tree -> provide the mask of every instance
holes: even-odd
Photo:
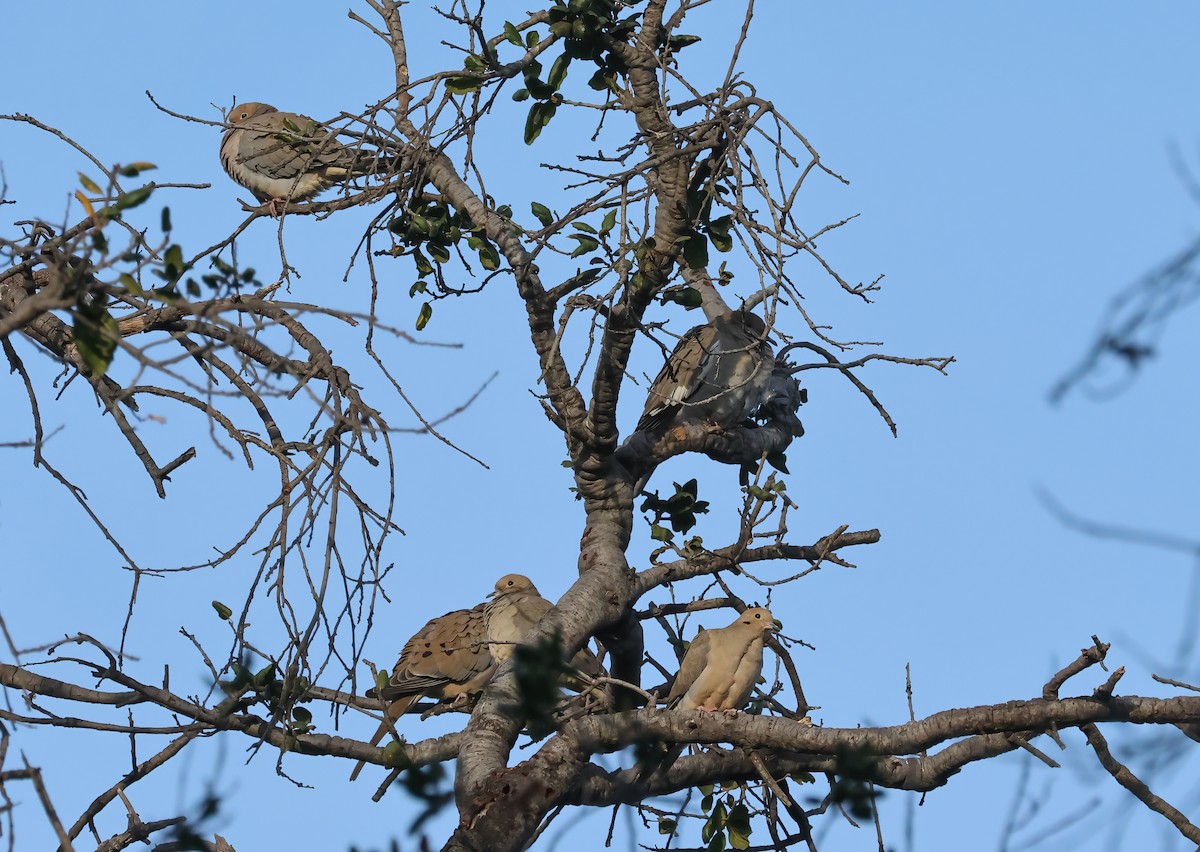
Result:
[[[231,621],[228,647],[198,642],[225,697],[200,696],[130,674],[126,651],[80,635],[86,656],[60,656],[49,670],[6,664],[0,675],[7,688],[78,704],[146,705],[155,722],[83,723],[132,735],[173,732],[176,739],[102,796],[67,832],[74,837],[126,787],[214,732],[240,732],[278,754],[281,772],[293,752],[390,763],[435,807],[443,799],[426,768],[456,757],[455,803],[462,821],[448,848],[518,848],[568,805],[646,805],[647,797],[731,783],[704,808],[705,843],[810,839],[809,823],[833,803],[869,820],[875,788],[926,790],[944,784],[961,766],[1021,748],[1049,761],[1029,740],[1036,734],[1080,726],[1105,767],[1123,780],[1094,722],[1193,722],[1200,710],[1193,698],[1114,697],[1115,677],[1087,698],[1058,698],[1063,682],[1102,660],[1108,647],[1098,639],[1029,702],[950,710],[890,728],[816,728],[802,721],[808,705],[785,646],[774,648],[787,673],[758,697],[767,716],[720,717],[626,709],[633,694],[645,700],[643,623],[664,630],[677,649],[682,638],[669,618],[756,597],[752,566],[771,560],[800,560],[798,576],[841,561],[844,548],[876,541],[879,533],[844,526],[797,539],[789,532],[788,451],[796,435],[786,410],[721,429],[685,419],[668,431],[620,434],[617,409],[639,411],[646,394],[627,377],[636,344],[665,356],[672,348],[664,322],[677,334],[698,322],[688,307],[712,319],[741,303],[766,317],[773,337],[806,360],[779,368],[783,377],[827,371],[844,375],[895,431],[888,410],[858,375],[872,360],[946,369],[952,359],[891,357],[840,339],[806,309],[796,263],[808,260],[831,288],[866,302],[881,285],[849,283],[815,244],[840,222],[810,233],[797,223],[798,192],[814,174],[834,175],[802,135],[735,71],[749,8],[727,71],[710,86],[688,86],[685,11],[650,2],[614,7],[599,1],[556,4],[524,21],[506,22],[460,6],[451,15],[464,63],[411,82],[400,6],[382,3],[368,24],[391,50],[396,94],[345,120],[344,139],[389,164],[332,200],[288,205],[278,224],[281,280],[267,283],[238,262],[234,240],[267,216],[255,209],[231,235],[203,251],[185,250],[165,213],[140,220],[167,185],[125,186],[149,171],[143,163],[96,170],[79,189],[85,216],[63,228],[37,222],[5,242],[12,259],[3,279],[5,355],[24,386],[32,425],[31,454],[94,516],[135,578],[130,620],[140,583],[154,575],[46,454],[39,402],[46,389],[29,366],[28,350],[48,354],[76,386],[86,382],[161,496],[194,451],[163,454],[145,442],[128,411],[156,396],[194,410],[248,466],[270,459],[278,470],[278,489],[205,567],[222,568],[253,557],[257,571],[235,607],[217,601],[216,614]],[[547,418],[564,439],[582,520],[578,579],[526,641],[572,653],[595,635],[606,651],[613,679],[603,711],[557,717],[534,755],[507,769],[519,732],[535,713],[515,664],[491,682],[460,733],[381,751],[325,731],[312,702],[370,707],[355,676],[379,595],[386,589],[397,518],[393,502],[366,498],[377,469],[401,481],[386,410],[365,397],[328,324],[362,322],[373,367],[401,393],[379,339],[402,336],[373,309],[361,315],[279,296],[299,271],[289,264],[288,224],[300,215],[342,214],[370,207],[358,260],[375,304],[400,275],[411,278],[417,332],[434,328],[450,299],[502,286],[523,308]],[[489,118],[509,96],[522,105],[524,141],[540,159],[539,137],[569,110],[596,114],[595,146],[550,167],[572,183],[524,209],[492,197],[479,151],[484,133],[515,135],[511,124]],[[697,475],[669,490],[659,466],[700,456],[745,469],[739,524],[727,540],[684,539],[715,488]],[[627,758],[611,773],[595,758],[645,743],[730,743],[736,747],[689,756],[642,779]],[[684,603],[638,610],[650,590],[703,577],[717,578],[706,592],[681,584]],[[793,786],[824,778],[817,807],[803,811]],[[654,553],[631,559],[631,542],[647,546],[638,513],[648,513]],[[162,825],[137,821],[110,849]],[[74,661],[102,682],[93,687],[64,672]],[[690,831],[668,811],[657,824],[665,833]],[[12,784],[32,774],[20,768],[3,777]],[[278,617],[263,624],[264,595]]]

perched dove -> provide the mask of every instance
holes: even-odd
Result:
[[[499,666],[511,655],[514,649],[553,606],[549,601],[542,597],[530,579],[520,574],[508,574],[497,581],[494,592],[489,595],[492,599],[486,606],[486,630],[492,656]],[[589,677],[600,677],[604,672],[597,657],[585,646],[572,658],[571,667]]]
[[[773,367],[773,351],[767,340],[767,330],[763,320],[749,310],[740,309],[725,314],[690,330],[684,335],[650,388],[644,411],[637,425],[638,430],[664,431],[679,421],[705,422],[725,429],[739,423],[761,404]]]
[[[744,611],[730,626],[700,632],[692,639],[667,698],[677,709],[735,713],[746,704],[762,671],[765,633],[780,629],[781,625],[766,608],[751,608]],[[668,748],[664,744],[652,750],[639,761],[635,777],[640,781],[669,768],[684,750],[685,745],[677,744]]]
[[[393,726],[393,721],[403,715],[412,704],[423,697],[465,701],[485,687],[495,672],[496,664],[488,650],[485,623],[485,603],[470,610],[456,610],[431,620],[406,642],[387,685],[382,690],[370,689],[367,696],[381,698],[390,702],[385,713],[386,718],[370,741],[375,746]],[[352,772],[350,781],[357,777],[364,764],[360,761]]]
[[[260,202],[269,204],[272,215],[277,215],[276,205],[289,201],[302,201],[313,197],[337,181],[372,171],[354,152],[345,147],[322,125],[307,116],[281,111],[267,104],[248,102],[235,106],[227,116],[228,126],[220,143],[220,159],[225,171],[238,183],[250,190]]]
[[[729,626],[700,632],[692,641],[683,659],[668,699],[679,699],[678,709],[716,711],[738,711],[746,704],[762,671],[764,635],[781,627],[766,608],[749,608]]]

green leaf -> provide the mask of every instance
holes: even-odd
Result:
[[[233,613],[232,609],[220,601],[214,600],[210,603],[218,615],[223,620],[229,620]]]
[[[98,194],[101,193],[100,187],[86,175],[82,172],[78,172],[79,181],[82,186],[90,192]]]
[[[515,91],[512,96],[512,100],[516,102],[521,102],[527,100],[530,95],[528,89],[522,88]]]
[[[410,287],[409,296],[411,298],[418,293],[426,293],[428,290],[426,282],[422,280],[419,280]]]
[[[384,747],[383,758],[386,766],[390,768],[402,768],[410,764],[403,747],[403,745],[400,741],[394,740]]]
[[[312,713],[307,708],[301,707],[294,707],[292,714],[294,720],[302,724],[306,725],[312,721]]]
[[[118,280],[127,292],[134,296],[141,296],[143,292],[142,287],[134,277],[127,273],[120,273]]]
[[[164,206],[162,210],[160,223],[161,229],[165,234],[171,232],[172,226],[169,207]]]
[[[524,48],[525,46],[518,30],[511,22],[505,21],[503,28],[504,35],[507,41],[517,47]]]
[[[438,263],[447,263],[450,258],[449,248],[435,243],[428,243],[427,249],[431,257]]]
[[[444,82],[446,90],[452,94],[465,94],[479,90],[484,82],[481,78],[473,76],[458,76],[454,77],[447,77]]]
[[[531,203],[531,211],[536,218],[540,221],[542,225],[547,227],[551,225],[554,220],[554,217],[549,208],[538,202],[535,201]]]
[[[480,262],[484,269],[494,271],[500,268],[500,257],[496,248],[489,243],[485,243],[479,250],[479,254]]]
[[[530,48],[535,47],[540,41],[540,35],[537,30],[531,28],[526,34],[525,41],[526,46]]]
[[[427,302],[422,305],[417,318],[415,326],[418,331],[423,330],[428,323],[432,315],[432,307],[431,303]]]
[[[707,852],[723,852],[726,848],[726,841],[724,833],[719,832],[713,836],[707,847]]]
[[[597,232],[595,228],[586,222],[578,221],[572,223],[572,227],[578,230],[591,234],[596,234]]]
[[[658,832],[662,835],[672,835],[675,833],[678,824],[676,820],[664,817],[660,817],[658,821]]]
[[[674,50],[678,50],[699,42],[702,40],[700,36],[683,34],[669,36],[668,45]]]
[[[574,234],[569,237],[576,240],[580,243],[571,253],[570,257],[577,257],[595,250],[599,247],[599,243],[595,238],[582,234]]]
[[[707,267],[709,259],[708,250],[708,239],[702,234],[695,234],[683,245],[683,258],[688,267],[694,269],[703,269]]]
[[[96,305],[78,308],[73,328],[75,346],[88,372],[95,376],[104,376],[113,358],[120,335],[117,322],[103,306]]]
[[[673,537],[673,533],[669,530],[657,524],[653,524],[651,527],[651,536],[652,540],[667,542],[671,541]]]
[[[547,80],[548,83],[553,89],[558,90],[566,79],[571,59],[565,52],[557,58],[552,65]]]
[[[118,212],[136,207],[145,202],[150,196],[155,188],[151,185],[147,185],[136,189],[132,190],[121,195],[112,207],[114,212]]]
[[[542,111],[545,105],[539,101],[532,105],[527,116],[524,132],[524,140],[525,144],[530,145],[538,138],[544,125],[542,121]]]
[[[137,177],[143,171],[153,170],[157,167],[154,164],[146,162],[137,162],[124,166],[119,171],[119,175],[125,177]]]
[[[615,209],[610,211],[604,218],[600,230],[600,234],[605,235],[611,232],[616,222],[617,212]]]

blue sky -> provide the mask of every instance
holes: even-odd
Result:
[[[1173,144],[1199,169],[1200,119],[1191,105],[1200,10],[1185,4],[760,3],[745,54],[745,72],[852,185],[813,179],[800,218],[811,230],[856,213],[860,217],[822,240],[823,254],[851,281],[886,275],[884,293],[869,307],[836,292],[814,267],[796,272],[810,311],[847,337],[882,340],[889,354],[956,356],[950,374],[874,365],[863,374],[900,424],[896,439],[857,393],[833,374],[810,377],[805,436],[790,451],[794,539],[810,542],[840,526],[882,529],[882,543],[855,551],[856,571],[830,567],[778,592],[773,605],[792,635],[817,647],[796,654],[816,718],[832,726],[905,721],[904,664],[911,663],[916,713],[1036,696],[1045,678],[1097,635],[1115,644],[1109,661],[1128,667],[1125,692],[1161,694],[1149,672],[1188,677],[1168,665],[1183,625],[1193,564],[1186,557],[1082,537],[1053,520],[1035,496],[1040,487],[1086,517],[1185,535],[1195,530],[1197,458],[1190,452],[1200,415],[1187,370],[1200,354],[1185,313],[1140,381],[1115,403],[1097,404],[1078,394],[1052,409],[1046,392],[1088,345],[1109,296],[1195,236],[1197,214],[1169,160]],[[217,119],[209,104],[256,99],[321,118],[359,109],[390,91],[389,53],[337,6],[216,2],[189,6],[73,4],[65,26],[61,8],[29,3],[7,10],[10,67],[30,69],[0,95],[0,113],[29,112],[87,145],[104,162],[156,161],[159,180],[213,184],[169,196],[178,237],[197,247],[214,242],[241,221],[240,190],[219,170],[216,129],[169,119],[147,102],[145,88],[174,110]],[[479,297],[439,304],[425,337],[465,343],[455,352],[388,344],[401,383],[427,415],[452,408],[496,370],[500,374],[468,414],[446,425],[448,435],[491,465],[487,471],[427,438],[397,437],[399,521],[408,535],[392,539],[394,604],[381,612],[369,658],[388,666],[404,639],[431,615],[476,602],[502,572],[528,572],[551,599],[570,585],[582,516],[570,496],[560,440],[528,392],[538,377],[519,304],[502,282]],[[139,430],[165,456],[195,444],[201,459],[180,469],[161,502],[108,421],[74,385],[59,400],[43,395],[46,423],[65,427],[49,451],[149,565],[195,562],[226,539],[273,485],[221,460],[202,422],[167,408]],[[37,605],[0,608],[19,645],[34,646],[83,630],[111,642],[118,636],[131,581],[74,503],[20,451],[5,450],[0,581]],[[369,782],[347,785],[344,762],[291,758],[286,770],[314,790],[277,777],[269,754],[242,765],[246,744],[231,737],[197,748],[192,770],[221,757],[232,797],[223,830],[240,849],[376,846],[403,830],[412,805],[395,793],[375,806]],[[250,561],[142,585],[130,648],[151,680],[167,661],[180,678],[202,671],[179,627],[220,641],[209,600],[235,595],[253,566]],[[964,771],[916,812],[916,849],[995,846],[1025,754]],[[0,121],[0,155],[9,191],[3,219],[62,219],[85,163],[63,144],[29,127]],[[323,221],[288,220],[289,259],[302,271],[292,297],[365,311],[369,293],[360,267],[343,283],[346,261],[367,214],[354,210]],[[21,730],[17,744],[46,777],[69,821],[128,765],[128,743],[73,733],[48,736]],[[535,166],[570,149],[589,129],[557,119],[531,149],[521,144],[518,125],[497,128],[482,159],[498,168],[488,187],[520,212],[558,183]],[[1041,826],[1097,795],[1121,804],[1125,793],[1071,768],[1090,764],[1080,736],[1070,736],[1064,771],[1033,767],[1035,789],[1054,781]],[[706,37],[682,56],[705,73],[724,68],[736,6],[711,3],[687,29]],[[699,474],[704,497],[735,490],[736,471],[689,458],[663,469],[658,484]],[[145,818],[168,816],[188,797],[169,774],[131,796]],[[29,427],[16,377],[0,382],[0,442],[25,438]],[[273,227],[258,221],[239,250],[267,279],[280,269]],[[413,6],[414,76],[449,62]],[[379,310],[409,330],[418,306],[406,297],[411,273],[399,271]],[[50,839],[30,792],[24,789],[17,848],[44,848]],[[889,848],[905,848],[906,797],[890,793],[882,815]],[[1111,837],[1113,848],[1140,849],[1162,829],[1142,815]],[[735,519],[728,497],[696,529],[709,543],[723,542]],[[874,849],[873,833],[835,824],[823,848]],[[372,379],[377,405],[403,426],[403,403]],[[592,813],[577,830],[598,838],[609,814]],[[1196,791],[1179,784],[1175,803],[1197,815]],[[346,358],[361,344],[361,333],[338,331]],[[630,392],[622,419],[630,429],[641,404]],[[637,366],[653,374],[655,353],[642,348]],[[366,737],[371,723],[352,719],[346,734]],[[635,562],[650,549],[643,534],[630,553]],[[123,828],[123,814],[111,813],[107,833]],[[55,371],[30,357],[46,382]]]

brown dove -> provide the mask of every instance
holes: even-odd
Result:
[[[767,330],[763,319],[745,308],[713,318],[708,324],[695,327],[686,332],[651,386],[643,413],[637,425],[639,431],[651,430],[662,433],[677,422],[706,422],[722,428],[732,427],[744,419],[762,403],[773,369],[773,349],[767,341]]]
[[[267,104],[248,102],[234,107],[227,116],[228,125],[220,143],[220,159],[225,171],[238,183],[250,190],[260,202],[268,204],[272,215],[277,215],[276,205],[289,201],[303,201],[313,197],[337,181],[370,171],[354,152],[337,141],[327,128],[307,116],[278,110]]]
[[[684,710],[738,711],[746,704],[762,671],[764,638],[766,633],[780,629],[780,625],[766,608],[748,608],[730,626],[700,632],[692,641],[681,663],[680,669],[668,696],[668,700],[679,699],[677,707]]]
[[[530,579],[522,574],[507,574],[497,582],[486,609],[486,632],[492,657],[500,665],[511,655],[514,649],[553,606],[549,601],[542,597]],[[604,672],[597,657],[585,646],[572,658],[571,665],[575,670],[591,677],[603,676]]]
[[[386,718],[369,742],[375,746],[393,727],[393,722],[406,712],[412,704],[423,697],[432,697],[444,700],[464,701],[484,688],[496,670],[496,664],[488,650],[485,623],[485,603],[470,610],[456,610],[431,620],[405,643],[388,683],[382,690],[372,689],[367,692],[368,697],[378,697],[390,702],[385,713]],[[355,780],[364,765],[361,761],[354,768],[349,780]]]

